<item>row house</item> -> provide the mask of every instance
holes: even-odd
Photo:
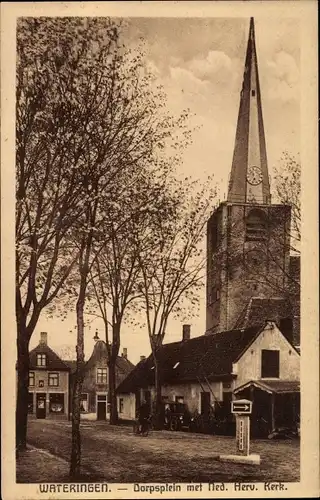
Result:
[[[81,418],[87,420],[107,420],[109,417],[109,407],[108,392],[109,388],[108,379],[108,368],[107,364],[108,358],[108,352],[106,343],[96,334],[94,338],[95,344],[91,355],[85,365],[85,372],[81,397]],[[121,356],[118,356],[116,362],[116,385],[120,384],[129,374],[135,366],[128,360],[127,353],[127,349],[124,348]],[[71,370],[71,391],[72,389],[72,381],[75,370],[75,361],[67,362]]]
[[[48,345],[47,333],[43,331],[40,335],[40,343],[29,353],[29,381],[28,404],[28,413],[42,419],[49,418],[67,418],[69,413],[69,398],[70,368]]]

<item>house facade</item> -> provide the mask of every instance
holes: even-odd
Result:
[[[201,336],[179,342],[164,345],[160,354],[160,361],[162,368],[162,398],[164,402],[179,402],[186,403],[191,414],[207,415],[210,411],[215,415],[230,416],[230,402],[245,390],[246,396],[253,401],[254,414],[252,421],[253,429],[258,428],[262,419],[266,423],[266,427],[270,432],[279,421],[288,400],[284,395],[289,395],[295,403],[287,417],[287,422],[299,421],[300,375],[300,355],[291,342],[282,334],[275,322],[267,321],[264,325],[256,326],[242,330],[237,330],[218,333],[214,336]],[[149,358],[142,360],[118,387],[118,404],[122,406],[121,418],[134,419],[142,398],[151,403],[155,399],[154,372],[154,365],[152,354]]]
[[[85,373],[81,397],[81,418],[88,420],[105,420],[109,418],[109,405],[108,392],[109,388],[108,379],[108,368],[107,364],[108,358],[108,352],[106,343],[98,338],[96,334],[96,340],[93,351],[85,366]],[[124,349],[122,355],[117,357],[116,366],[116,386],[130,373],[134,366],[127,358],[127,350]],[[73,361],[73,373],[75,368]]]
[[[37,418],[68,418],[69,410],[69,383],[70,367],[48,346],[47,332],[41,332],[39,344],[29,353],[29,381],[28,410],[29,416],[33,416]]]

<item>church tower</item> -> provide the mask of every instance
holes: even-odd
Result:
[[[246,327],[266,320],[285,321],[290,330],[290,305],[288,299],[288,281],[290,262],[290,236],[291,206],[271,204],[271,199],[259,77],[255,38],[254,21],[251,17],[242,88],[240,95],[240,106],[237,124],[235,142],[227,200],[221,203],[211,216],[207,224],[207,299],[206,334]]]

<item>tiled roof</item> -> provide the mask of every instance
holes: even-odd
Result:
[[[283,298],[271,298],[267,299],[265,298],[253,297],[250,301],[237,321],[236,328],[247,328],[248,325],[260,325],[267,320],[274,321],[279,324],[279,319],[289,317],[292,315],[290,302]]]
[[[254,386],[271,393],[275,393],[279,394],[284,393],[291,393],[300,392],[300,381],[280,380],[267,380],[253,380],[243,385],[236,388],[234,392],[236,394],[241,392],[245,389],[251,386]]]
[[[69,371],[70,367],[46,344],[39,343],[29,354],[29,363],[30,369],[41,369],[42,367],[37,366],[37,354],[46,354],[47,359],[46,360],[46,366],[42,368],[47,370],[64,371]]]
[[[208,379],[209,380],[226,377],[230,379],[232,376],[232,364],[245,349],[254,339],[262,329],[262,324],[242,330],[233,330],[210,335],[203,335],[189,340],[166,344],[163,345],[159,354],[159,363],[162,371],[161,375],[163,384],[174,383],[181,383]],[[138,387],[145,387],[154,383],[154,364],[152,354],[146,359],[140,362],[128,376],[118,387],[117,392],[122,393],[134,392]]]

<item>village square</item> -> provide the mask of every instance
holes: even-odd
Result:
[[[265,87],[260,79],[259,24],[253,17],[242,21],[239,31],[221,20],[220,31],[229,30],[235,40],[246,40],[238,51],[242,77],[236,81],[236,121],[230,125],[233,143],[223,196],[218,194],[210,177],[199,186],[188,175],[182,180],[174,176],[174,166],[183,160],[179,152],[192,144],[192,132],[188,128],[189,111],[177,117],[162,114],[165,100],[155,78],[146,73],[143,52],[126,52],[121,43],[120,29],[114,20],[69,18],[22,19],[18,27],[17,98],[17,264],[17,319],[18,331],[16,437],[16,479],[18,483],[65,483],[70,481],[124,483],[209,483],[217,491],[223,483],[299,482],[300,472],[300,162],[283,140],[283,156],[280,170],[272,178],[267,149],[278,133],[276,121],[270,125],[264,118],[272,104],[263,93]],[[43,315],[59,322],[62,339],[65,320],[71,313],[76,320],[75,341],[66,354],[56,348],[55,334],[38,326]],[[135,340],[128,349],[122,330],[135,331]],[[195,319],[201,293],[204,297],[198,324]],[[214,176],[216,159],[205,158]],[[228,93],[221,88],[221,98],[228,107]],[[98,316],[100,327],[85,328]],[[139,331],[142,316],[146,335]],[[210,143],[210,130],[203,137]],[[201,70],[190,63],[188,69]],[[268,138],[270,127],[276,132]]]

